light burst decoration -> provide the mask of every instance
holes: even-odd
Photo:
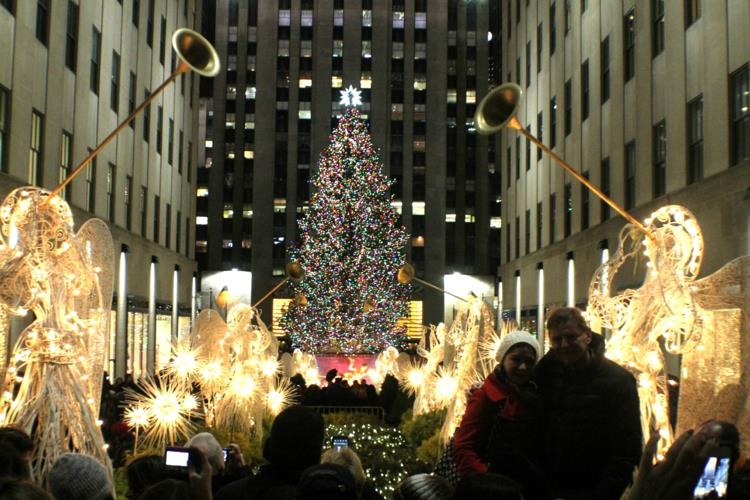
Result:
[[[0,401],[0,424],[17,426],[31,435],[35,445],[32,460],[32,474],[35,480],[43,482],[52,464],[63,454],[71,451],[89,454],[111,471],[111,466],[97,420],[104,366],[104,348],[108,341],[114,262],[112,238],[107,225],[99,219],[90,219],[75,232],[71,210],[65,201],[40,188],[24,187],[12,191],[0,206],[0,314],[4,323],[6,317],[33,315],[31,323],[22,331],[11,353],[7,367],[3,356],[0,366],[4,371],[2,394]]]
[[[192,410],[188,409],[185,404],[187,394],[183,385],[169,378],[153,378],[149,377],[139,382],[137,390],[126,389],[125,394],[128,415],[134,416],[141,423],[145,417],[148,423],[145,430],[143,440],[147,447],[160,448],[183,441],[188,437],[192,427],[189,420]]]
[[[407,241],[407,233],[398,223],[398,215],[391,205],[390,187],[392,183],[381,171],[381,164],[372,144],[367,127],[356,109],[350,108],[342,118],[318,164],[318,173],[312,181],[315,187],[309,211],[300,223],[301,243],[290,249],[290,260],[302,263],[306,273],[303,279],[291,285],[293,294],[303,293],[307,303],[292,302],[281,320],[294,346],[308,353],[377,353],[392,345],[399,345],[403,338],[403,329],[396,325],[397,320],[406,315],[410,286],[398,283],[395,277],[404,260],[403,249]]]
[[[136,404],[127,408],[124,413],[124,420],[128,426],[135,430],[135,435],[133,455],[137,455],[139,436],[140,430],[146,428],[149,424],[151,420],[151,416],[146,407],[140,404]]]
[[[346,107],[354,107],[362,105],[361,95],[361,91],[358,89],[356,89],[351,85],[345,89],[340,91],[340,97],[339,104]]]

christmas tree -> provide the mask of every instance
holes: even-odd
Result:
[[[291,259],[300,262],[305,270],[305,278],[291,285],[296,298],[289,306],[281,320],[293,346],[312,353],[356,353],[379,352],[391,345],[398,345],[403,338],[403,329],[396,326],[398,319],[406,315],[409,286],[398,283],[395,275],[404,261],[403,249],[408,237],[391,203],[390,187],[392,182],[381,171],[381,165],[365,123],[355,108],[348,108],[332,134],[330,144],[322,154],[318,164],[318,172],[312,181],[315,188],[308,211],[300,224],[301,242],[290,250]]]

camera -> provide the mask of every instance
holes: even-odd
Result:
[[[192,449],[181,447],[166,447],[164,455],[164,466],[166,470],[174,475],[183,476],[187,476],[188,468],[191,468],[199,474],[201,469],[201,462],[197,454]]]
[[[731,471],[734,465],[732,458],[732,448],[727,446],[721,446],[715,454],[709,456],[704,469],[697,483],[693,493],[693,500],[710,499],[726,499],[730,478]]]
[[[348,437],[341,435],[337,435],[332,438],[332,446],[336,451],[340,451],[344,448],[349,447],[349,441]]]

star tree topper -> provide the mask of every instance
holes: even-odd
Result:
[[[354,107],[362,105],[361,95],[361,91],[358,89],[356,89],[351,85],[345,89],[340,91],[340,99],[339,104],[346,106],[354,106]]]

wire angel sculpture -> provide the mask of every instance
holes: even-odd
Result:
[[[679,403],[679,428],[688,428],[725,413],[724,418],[737,422],[737,409],[744,404],[744,398],[737,395],[727,402],[729,410],[719,410],[715,396],[731,384],[739,386],[741,373],[750,356],[746,345],[750,333],[748,320],[750,260],[746,257],[735,260],[713,275],[697,281],[704,252],[702,232],[693,214],[683,206],[669,205],[656,210],[644,223],[651,236],[638,238],[631,225],[626,225],[620,233],[618,249],[611,259],[601,265],[594,274],[589,289],[588,317],[613,331],[608,344],[607,356],[631,370],[637,380],[641,407],[642,431],[647,438],[654,431],[660,434],[660,450],[665,450],[671,442],[673,434],[670,426],[668,381],[665,366],[665,352],[682,356],[682,376]],[[637,257],[641,251],[645,254],[647,271],[643,285],[637,289],[626,289],[612,296],[613,278],[627,259]],[[721,328],[716,321],[716,315],[727,308],[735,319]],[[716,367],[716,353],[713,348],[718,341],[724,348],[722,355],[733,359]],[[714,373],[707,365],[720,370]]]
[[[27,431],[34,438],[33,477],[42,482],[56,459],[65,452],[74,451],[91,455],[111,471],[111,466],[97,421],[104,364],[104,349],[108,342],[114,261],[112,238],[107,225],[99,219],[90,219],[74,233],[72,212],[66,202],[39,188],[23,187],[10,192],[0,207],[0,303],[9,316],[25,316],[30,312],[34,318],[19,336],[4,372],[2,399],[0,403],[0,420],[3,425],[14,425]]]

